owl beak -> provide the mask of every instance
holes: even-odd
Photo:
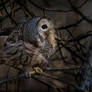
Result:
[[[55,30],[54,29],[52,30],[50,29],[49,31],[48,40],[52,48],[54,48],[56,46],[55,33],[54,34]]]

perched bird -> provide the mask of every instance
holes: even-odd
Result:
[[[42,67],[47,64],[48,64],[48,60],[46,59],[46,55],[47,55],[47,57],[49,52],[52,47],[52,49],[55,48],[56,44],[55,37],[55,32],[53,22],[49,19],[45,17],[36,17],[34,18],[30,20],[29,20],[22,25],[21,29],[19,28],[13,31],[9,36],[3,48],[2,52],[2,56],[3,60],[0,60],[0,63],[5,63],[5,64],[18,67],[19,66],[32,66],[30,67],[38,66]],[[50,48],[49,50],[46,50],[46,48],[50,47],[48,48]],[[43,53],[48,53],[46,54]]]
[[[48,59],[52,53],[55,49],[54,49],[56,46],[55,36],[55,32],[53,22],[49,19],[45,17],[33,17],[35,18],[31,19],[24,23],[20,25],[19,26],[15,31],[14,29],[10,35],[9,35],[7,40],[6,41],[2,50],[2,54],[0,62],[1,64],[5,64],[14,67],[14,68],[17,67],[17,69],[22,69],[24,71],[30,71],[30,68],[37,67],[35,66],[44,68],[48,63]],[[33,79],[20,79],[19,82],[17,80],[18,85],[13,82],[12,84],[8,82],[8,91],[14,92],[18,89],[15,88],[19,87],[20,92],[30,92],[28,91],[35,92],[46,92],[48,91],[48,87],[38,81],[37,81]],[[16,72],[9,68],[7,75],[8,77],[12,76],[12,72],[15,76],[16,73],[18,75],[19,73],[20,75],[21,71],[18,72],[18,74]],[[51,88],[50,88],[51,90],[53,89]],[[1,92],[1,87],[0,90]],[[20,88],[19,86],[20,84]],[[41,88],[42,86],[42,90]]]

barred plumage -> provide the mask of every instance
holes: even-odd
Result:
[[[49,30],[52,30],[53,36],[51,33],[51,39],[56,40],[52,38],[54,38],[54,30],[53,32],[54,27],[51,25],[53,25],[51,21],[52,20],[50,20],[46,18],[44,18],[36,17],[31,20],[27,21],[23,26],[23,30],[19,29],[13,31],[9,36],[5,44],[2,53],[3,51],[2,57],[5,62],[4,63],[9,65],[16,66],[21,66],[19,65],[25,66],[27,65],[32,67],[37,65],[38,66],[42,67],[46,65],[47,65],[48,61],[47,61],[46,57],[43,56],[41,52],[43,51],[41,50],[45,51],[46,47],[50,47],[51,49],[50,44],[50,37],[48,40],[48,38],[50,34]],[[53,45],[54,47],[56,43],[53,43]],[[49,51],[44,52],[48,54]],[[47,27],[42,27],[45,26]],[[52,41],[51,44],[52,46]],[[2,61],[1,63],[3,63]]]

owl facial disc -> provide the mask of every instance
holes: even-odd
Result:
[[[42,18],[39,22],[38,25],[39,35],[39,39],[38,40],[40,44],[38,45],[43,45],[45,40],[47,39],[53,49],[56,45],[55,37],[55,33],[54,26],[51,20],[46,18]]]

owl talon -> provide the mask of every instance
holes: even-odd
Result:
[[[34,71],[38,74],[42,74],[43,72],[43,70],[39,67],[34,67]]]

